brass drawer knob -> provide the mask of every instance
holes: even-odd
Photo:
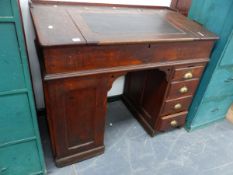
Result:
[[[174,109],[177,110],[181,109],[182,108],[182,104],[178,103],[179,104],[174,105]]]
[[[186,86],[183,87],[179,89],[181,90],[179,90],[181,94],[182,93],[187,93],[188,91],[188,87]]]
[[[184,79],[189,79],[193,78],[193,74],[191,72],[187,72],[184,76]]]
[[[177,127],[178,126],[178,122],[176,120],[172,120],[170,123],[171,126],[173,127]]]

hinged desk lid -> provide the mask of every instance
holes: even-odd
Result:
[[[70,3],[63,4],[49,3],[47,4],[33,3],[31,7],[31,11],[35,27],[39,41],[42,46],[47,46],[83,44],[108,44],[131,43],[138,43],[147,42],[151,43],[156,42],[187,41],[207,39],[218,39],[215,35],[209,32],[196,23],[173,11],[166,8],[154,8],[132,7],[98,6],[82,4],[68,4]]]

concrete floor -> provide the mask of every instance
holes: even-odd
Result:
[[[233,175],[233,125],[225,120],[216,123],[208,127],[188,133],[184,129],[180,129],[170,132],[160,134],[152,138],[148,135],[133,117],[121,101],[116,101],[118,102],[109,103],[108,108],[105,137],[105,142],[106,150],[104,154],[97,157],[62,168],[56,168],[54,164],[50,148],[50,144],[47,130],[45,126],[46,124],[42,122],[41,125],[42,140],[45,153],[45,157],[48,171],[48,175],[188,175]],[[111,122],[113,126],[109,126]]]

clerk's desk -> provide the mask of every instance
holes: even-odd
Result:
[[[117,6],[98,4],[91,5],[79,3],[66,3],[42,1],[33,2],[30,9],[36,33],[42,71],[44,90],[48,120],[53,150],[57,166],[62,166],[103,153],[104,149],[104,135],[107,93],[111,88],[113,82],[118,76],[126,75],[126,79],[123,97],[125,103],[146,131],[152,136],[157,132],[169,130],[184,125],[189,106],[200,78],[207,62],[212,48],[217,37],[194,22],[167,8],[130,6]]]

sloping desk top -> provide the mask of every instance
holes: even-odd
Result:
[[[167,8],[155,8],[118,6],[98,6],[75,3],[70,4],[68,3],[63,4],[59,3],[33,3],[31,9],[33,19],[37,35],[40,45],[45,46],[70,45],[97,44],[108,44],[131,43],[143,43],[147,42],[152,43],[156,42],[177,41],[184,41],[216,39],[217,37],[213,34],[209,32],[196,23],[173,11]]]

